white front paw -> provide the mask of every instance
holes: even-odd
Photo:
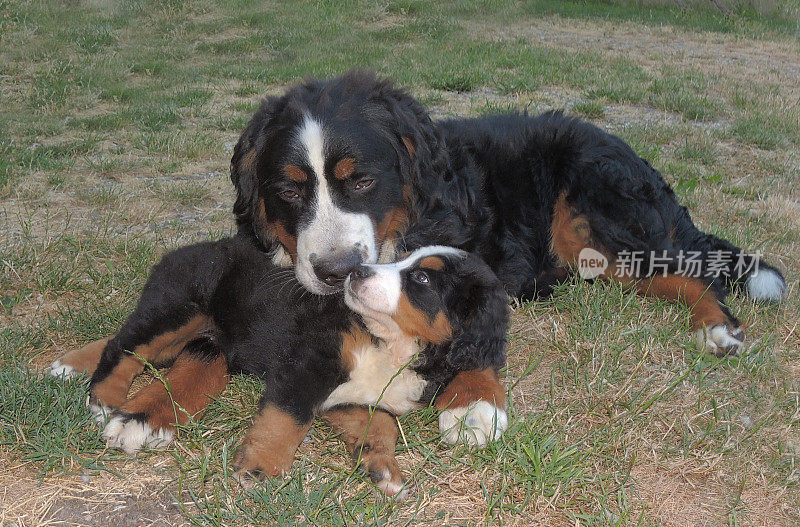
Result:
[[[174,436],[174,430],[164,429],[153,430],[148,423],[123,415],[114,415],[105,427],[102,435],[107,440],[109,447],[121,450],[129,454],[134,454],[144,447],[155,448],[168,446]]]
[[[440,432],[443,440],[451,444],[462,442],[470,446],[483,447],[490,441],[499,439],[508,426],[508,419],[505,411],[486,401],[478,401],[468,407],[464,407],[444,410],[439,417]]]

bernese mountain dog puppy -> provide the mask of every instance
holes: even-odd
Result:
[[[252,475],[277,476],[290,468],[296,450],[316,415],[327,412],[343,421],[351,405],[383,409],[370,415],[366,436],[344,436],[351,453],[361,456],[362,466],[381,489],[392,496],[402,491],[403,477],[393,458],[397,433],[391,414],[398,415],[433,402],[440,410],[440,425],[444,440],[482,444],[499,436],[507,426],[503,391],[470,407],[459,400],[465,396],[452,382],[460,372],[481,371],[494,382],[505,361],[505,333],[507,325],[507,296],[499,280],[479,257],[451,247],[431,246],[420,248],[393,264],[360,264],[344,278],[343,293],[321,297],[305,293],[298,282],[243,236],[185,247],[168,254],[154,268],[136,307],[118,333],[104,345],[100,362],[90,380],[90,405],[104,426],[103,435],[111,446],[132,454],[145,446],[162,446],[172,440],[177,424],[202,411],[225,386],[228,373],[256,374],[266,385],[253,423],[234,459],[236,478]],[[148,364],[158,367],[171,366],[163,381],[156,381],[128,399],[131,382]]]

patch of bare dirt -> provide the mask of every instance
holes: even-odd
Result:
[[[728,524],[730,518],[737,517],[740,524],[764,526],[792,526],[785,495],[786,491],[770,485],[765,481],[750,482],[743,488],[726,484],[715,466],[697,466],[692,460],[673,460],[668,463],[647,463],[634,467],[631,474],[635,499],[644,499],[647,516],[665,526],[714,526]]]
[[[122,478],[104,473],[92,476],[66,476],[41,480],[23,465],[12,461],[0,452],[0,502],[0,525],[17,525],[24,527],[55,525],[79,526],[164,527],[189,525],[182,515],[180,506],[175,503],[167,486],[168,479],[159,477],[153,468],[140,466],[136,473]]]

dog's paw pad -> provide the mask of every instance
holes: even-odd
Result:
[[[470,446],[484,447],[489,441],[494,441],[500,438],[508,426],[508,419],[505,411],[486,401],[478,401],[468,407],[464,407],[444,410],[439,417],[439,425],[442,438],[445,442],[452,444],[462,442]]]
[[[695,334],[699,350],[707,352],[719,357],[730,355],[735,355],[743,348],[745,336],[744,333],[740,327],[733,327],[722,324],[711,326],[705,326],[697,330]]]
[[[116,414],[111,417],[103,431],[103,436],[107,441],[109,447],[121,450],[129,454],[134,454],[145,447],[152,448],[166,447],[172,440],[174,436],[174,430],[161,428],[155,430],[146,422],[124,414]]]
[[[235,470],[231,478],[244,489],[247,490],[254,488],[267,478],[259,471],[253,471]]]

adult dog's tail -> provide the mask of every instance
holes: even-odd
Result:
[[[683,207],[682,216],[677,224],[675,239],[679,248],[683,249],[685,267],[689,267],[694,258],[696,270],[705,277],[711,279],[726,290],[736,289],[759,301],[780,302],[785,294],[787,282],[778,268],[763,261],[759,253],[747,252],[726,240],[699,230],[692,221],[687,210]]]

